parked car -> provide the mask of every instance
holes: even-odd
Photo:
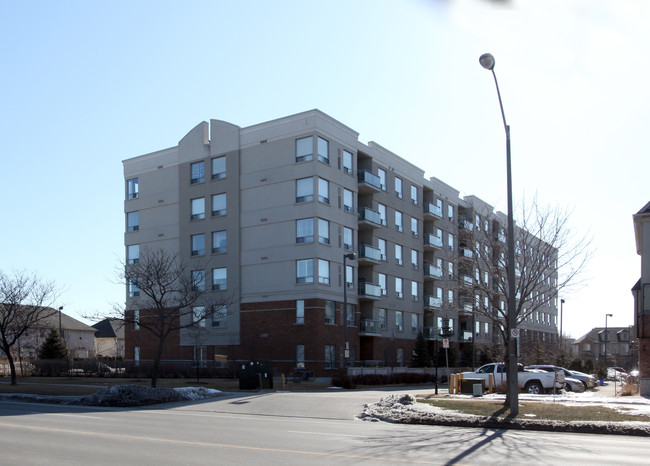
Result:
[[[521,389],[528,393],[535,394],[539,394],[556,389],[561,389],[564,384],[564,373],[552,374],[545,371],[527,371],[520,363],[518,366],[518,384]],[[474,372],[466,372],[462,373],[464,379],[471,378],[482,379],[488,381],[491,373],[493,376],[493,383],[497,385],[506,382],[507,376],[504,363],[491,363],[482,366]]]
[[[596,377],[579,371],[570,370],[564,369],[566,377],[570,377],[581,381],[586,389],[594,388],[598,385],[598,381]]]
[[[585,392],[586,388],[582,381],[571,377],[565,377],[565,383],[564,390],[568,392],[574,392],[578,393]]]
[[[609,380],[613,380],[624,381],[628,376],[628,374],[626,370],[620,367],[608,367],[607,370],[607,379]]]

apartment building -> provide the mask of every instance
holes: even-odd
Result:
[[[639,373],[640,395],[645,396],[650,396],[650,201],[640,211],[633,215],[636,248],[637,254],[641,256],[641,276],[632,289],[634,300],[634,314],[639,357]]]
[[[222,121],[201,122],[182,139],[177,146],[124,161],[127,262],[137,260],[141,248],[163,248],[187,262],[194,278],[229,303],[226,309],[218,309],[203,327],[199,342],[189,327],[171,336],[163,356],[170,359],[271,360],[281,372],[304,368],[324,377],[341,370],[347,357],[349,364],[408,366],[418,332],[422,332],[433,348],[443,328],[458,354],[468,363],[468,354],[496,341],[492,321],[475,311],[480,307],[505,306],[491,275],[472,259],[484,249],[486,259],[498,253],[505,217],[476,197],[459,198],[459,191],[435,178],[425,178],[423,170],[374,142],[360,143],[358,133],[318,110],[313,110],[244,128]],[[531,337],[550,341],[557,338],[557,298],[537,318],[525,323]],[[126,359],[152,359],[153,345],[139,329],[126,328]],[[129,310],[137,294],[137,286],[127,285],[126,305]],[[344,310],[344,291],[348,302]]]

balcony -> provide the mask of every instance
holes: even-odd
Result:
[[[381,298],[381,288],[379,285],[365,282],[359,282],[358,289],[358,299],[370,299],[375,300]]]
[[[425,234],[424,237],[424,247],[429,249],[433,248],[440,249],[443,247],[443,241],[441,237],[438,237],[432,234]]]
[[[440,309],[442,306],[442,298],[438,297],[430,296],[425,296],[424,301],[424,305],[425,309]]]
[[[471,300],[465,300],[461,299],[459,302],[459,307],[461,312],[466,313],[472,313],[473,309],[473,304]]]
[[[443,271],[441,267],[437,267],[430,264],[424,264],[424,278],[427,279],[439,279],[443,278]]]
[[[473,251],[469,249],[461,248],[459,250],[459,258],[462,259],[471,260],[474,256]]]
[[[431,203],[425,203],[424,206],[424,216],[427,217],[431,217],[435,218],[440,219],[443,217],[442,212],[442,207],[435,205]]]
[[[435,327],[424,327],[423,330],[423,334],[425,339],[428,340],[440,340],[439,329]]]
[[[367,335],[365,336],[373,335],[377,335],[377,336],[381,334],[382,327],[379,321],[365,319],[361,321],[360,330],[360,335]]]
[[[474,224],[469,221],[461,219],[459,221],[459,230],[464,230],[470,232],[472,232],[474,228]]]
[[[376,175],[364,170],[358,172],[357,176],[358,180],[358,190],[360,194],[370,194],[380,192],[382,189],[380,178]]]
[[[385,260],[385,258],[382,254],[380,249],[364,244],[360,244],[359,248],[358,263],[364,263],[377,264],[381,261]]]
[[[361,207],[358,212],[359,228],[368,227],[373,228],[377,228],[383,225],[382,224],[380,213],[366,207]]]
[[[472,277],[467,275],[462,275],[461,280],[459,280],[459,286],[467,288],[473,288],[474,281]]]

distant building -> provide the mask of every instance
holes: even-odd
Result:
[[[490,319],[474,311],[479,308],[504,310],[506,298],[498,293],[494,274],[477,266],[475,256],[498,262],[504,260],[506,216],[475,196],[460,197],[458,191],[436,178],[425,178],[423,170],[376,143],[360,143],[357,132],[318,110],[313,110],[244,128],[219,120],[200,123],[179,141],[177,146],[124,160],[126,265],[138,260],[142,248],[161,248],[184,259],[198,285],[219,296],[230,297],[233,303],[202,322],[200,343],[188,328],[171,335],[163,352],[163,359],[210,361],[268,359],[283,373],[302,367],[321,376],[336,375],[344,366],[346,357],[352,365],[408,366],[418,333],[422,331],[432,353],[441,328],[446,328],[456,364],[471,365],[473,352],[478,362],[481,349],[500,342],[499,332]],[[544,303],[519,326],[524,343],[537,341],[557,347],[557,274],[542,275],[540,289],[533,298]],[[155,345],[141,328],[132,324],[125,329],[126,359],[152,359]],[[126,312],[132,312],[140,294],[136,282],[126,286]],[[344,256],[353,253],[357,256],[344,269]],[[490,292],[476,291],[478,282],[485,283]],[[345,348],[344,333],[348,335],[349,348]],[[344,310],[344,288],[348,306]]]
[[[633,219],[637,254],[641,255],[641,277],[632,289],[634,300],[634,313],[637,331],[639,351],[640,393],[644,396],[650,396],[650,203],[647,203],[638,213],[633,215]]]
[[[599,362],[606,366],[615,366],[622,367],[629,371],[637,367],[638,359],[638,354],[635,343],[635,331],[633,326],[626,327],[600,327],[594,328],[584,335],[573,342],[574,350],[574,354],[585,362],[589,360],[596,366]]]
[[[121,321],[113,319],[105,319],[91,326],[96,329],[95,338],[95,353],[97,357],[112,358],[123,358],[125,349],[124,326]]]

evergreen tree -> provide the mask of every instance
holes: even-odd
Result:
[[[38,355],[39,359],[68,359],[68,351],[65,342],[61,337],[57,329],[52,328],[39,350]]]
[[[416,342],[411,361],[412,367],[429,367],[431,363],[431,359],[429,355],[426,341],[422,332],[419,332],[417,336]]]

